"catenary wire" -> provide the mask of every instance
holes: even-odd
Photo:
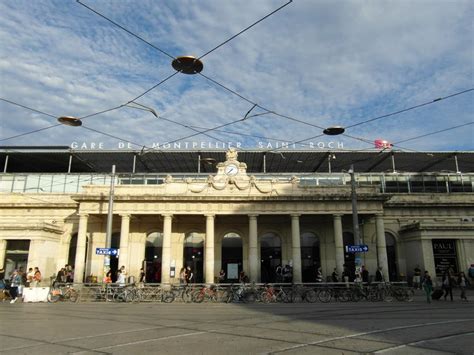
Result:
[[[197,59],[201,59],[219,48],[232,40],[245,32],[251,28],[277,12],[291,3],[294,0],[289,0],[288,2],[265,16],[252,24],[231,37],[215,47],[202,55]]]
[[[42,114],[53,118],[57,118],[57,116],[41,111],[32,108],[18,103],[4,98],[0,98],[2,101],[24,108],[34,112]]]
[[[455,126],[454,126],[440,130],[417,136],[399,141],[393,144],[395,145],[400,143],[404,143],[410,141],[415,140],[429,136],[444,132],[455,129],[463,127],[474,124],[474,122],[470,122]]]
[[[148,41],[136,34],[127,29],[116,22],[95,10],[89,6],[83,3],[79,0],[76,0],[76,2],[91,11],[108,21],[121,29],[136,38],[150,46],[156,50],[169,57],[172,59],[175,59],[175,57],[158,47]]]
[[[363,121],[357,123],[349,126],[345,127],[346,129],[355,127],[360,125],[378,120],[384,118],[392,116],[409,111],[415,109],[425,106],[433,104],[437,102],[463,94],[474,90],[474,88],[470,88],[459,92],[454,93],[444,97],[440,97],[430,101],[410,107],[397,111],[387,114],[386,114],[376,117]]]

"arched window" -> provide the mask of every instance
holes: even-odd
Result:
[[[229,280],[234,281],[238,280],[239,274],[243,269],[242,264],[243,255],[242,248],[242,240],[241,236],[235,233],[228,233],[223,237],[222,244],[222,268],[225,272],[226,276],[225,281]]]
[[[302,275],[302,282],[314,282],[316,275],[316,271],[319,266],[321,266],[320,255],[320,244],[319,239],[314,233],[310,232],[306,232],[301,234],[301,253]]]
[[[186,234],[184,245],[184,253],[183,257],[184,261],[184,266],[191,268],[194,275],[194,282],[199,283],[203,282],[204,256],[204,238],[200,233],[192,232]]]
[[[270,232],[261,236],[260,240],[261,252],[261,281],[265,283],[268,282],[277,282],[276,271],[277,267],[282,264],[281,255],[281,240],[279,236],[274,233]]]
[[[161,282],[162,268],[161,270],[162,260],[162,252],[163,234],[160,232],[153,232],[148,235],[146,241],[145,251],[146,269],[146,282],[159,283]]]
[[[387,232],[385,232],[386,248],[388,265],[388,269],[389,277],[390,281],[398,281],[398,273],[396,253],[396,240],[393,235]]]

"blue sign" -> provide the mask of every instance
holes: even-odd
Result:
[[[347,253],[369,252],[368,251],[369,249],[367,245],[347,245],[345,248]]]
[[[119,255],[119,249],[113,248],[96,248],[96,254],[99,255],[108,255],[115,256]]]

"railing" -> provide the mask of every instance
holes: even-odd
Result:
[[[381,193],[462,193],[474,191],[474,174],[448,173],[360,173],[355,175],[358,186],[378,186]],[[84,185],[101,185],[110,186],[110,174],[0,174],[0,192],[37,193],[80,193]],[[316,174],[296,174],[299,179],[299,186],[307,188],[329,186],[342,186],[350,183],[350,178],[348,174],[336,173],[318,173]],[[167,174],[116,174],[116,185],[158,185],[164,183]],[[295,174],[254,174],[258,180],[267,180],[290,181]],[[184,181],[190,177],[194,181],[206,181],[208,175],[200,174],[173,174],[173,181]]]
[[[306,302],[310,303],[319,302],[325,303],[332,302],[354,302],[365,301],[372,302],[383,301],[390,302],[394,301],[409,302],[413,300],[413,289],[408,287],[406,283],[374,283],[370,284],[354,283],[326,283],[304,284],[290,284],[286,283],[272,284],[241,283],[237,284],[197,284],[181,285],[159,284],[142,284],[144,283],[122,285],[114,284],[56,284],[51,288],[48,302],[118,302],[131,303],[150,302],[169,303],[173,302],[190,303],[200,303],[204,302],[221,303],[297,303]]]

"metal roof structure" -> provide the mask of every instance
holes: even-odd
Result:
[[[216,172],[216,164],[226,160],[226,150],[194,150],[190,151],[162,150],[135,151],[131,150],[73,150],[66,146],[55,147],[13,146],[0,147],[0,165],[5,173],[62,173],[66,172],[81,173],[110,173],[112,165],[116,165],[117,173],[209,173]],[[322,173],[347,171],[353,163],[355,171],[361,173],[398,171],[418,173],[423,172],[453,172],[474,173],[474,151],[466,152],[421,152],[383,151],[332,151],[308,150],[304,151],[290,150],[272,152],[255,150],[251,151],[241,150],[238,154],[238,160],[247,164],[247,173],[269,173],[273,174],[286,173]]]

